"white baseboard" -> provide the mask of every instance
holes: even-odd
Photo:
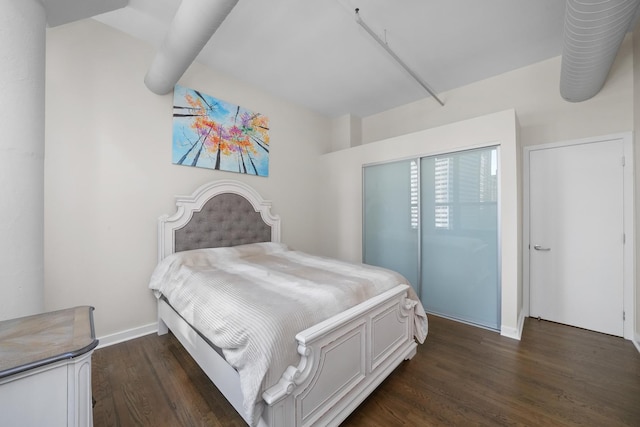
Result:
[[[503,325],[501,326],[500,335],[517,340],[521,340],[525,316],[523,311],[521,310],[518,320],[518,324],[516,328],[510,327]]]
[[[638,351],[639,353],[640,351],[640,334],[636,333],[634,339],[632,339],[632,342]]]
[[[158,326],[157,322],[155,322],[150,324],[103,336],[98,338],[99,342],[97,349],[120,343],[126,341],[144,336],[158,331]]]

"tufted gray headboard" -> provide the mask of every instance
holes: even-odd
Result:
[[[197,189],[191,196],[176,197],[177,212],[172,216],[164,215],[158,219],[158,261],[172,253],[199,248],[232,246],[259,242],[280,242],[280,217],[271,213],[271,202],[264,200],[254,189],[243,183],[237,181],[223,180],[206,184]]]
[[[189,222],[181,228],[175,231],[175,252],[202,248],[225,247],[251,243],[271,241],[271,227],[262,220],[260,213],[255,210],[249,201],[242,196],[232,193],[224,193],[211,198],[199,212],[194,212]]]

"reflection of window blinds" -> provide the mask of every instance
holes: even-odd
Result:
[[[496,204],[497,198],[497,150],[481,151],[474,154],[468,152],[463,155],[454,155],[444,158],[435,158],[434,170],[435,188],[435,228],[448,230],[458,228],[469,229],[482,229],[483,215],[481,210],[465,208],[470,205]]]
[[[419,180],[418,169],[418,164],[415,160],[410,162],[410,225],[412,229],[418,229],[419,221],[419,188],[418,184]]]
[[[450,227],[449,215],[450,191],[450,172],[451,158],[435,158],[435,165],[435,225],[436,229],[449,229]]]

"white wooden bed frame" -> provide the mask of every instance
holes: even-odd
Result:
[[[295,338],[300,360],[297,366],[290,366],[283,374],[279,382],[266,390],[262,396],[266,406],[258,426],[283,427],[321,425],[339,425],[402,361],[415,356],[417,344],[414,339],[414,309],[416,302],[407,298],[408,285],[400,285],[388,291],[298,333]],[[239,375],[210,344],[173,310],[163,299],[158,299],[158,335],[171,331],[246,422],[248,418],[243,409]],[[159,244],[159,260],[174,252],[174,236],[209,199],[223,193],[235,193],[247,199],[265,223],[271,226],[271,241],[280,242],[280,218],[270,213],[271,203],[265,200],[253,189],[240,181],[222,180],[203,185],[190,196],[176,198],[177,212],[171,216],[166,215],[159,218],[158,230]]]

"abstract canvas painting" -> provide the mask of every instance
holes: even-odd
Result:
[[[269,126],[268,117],[205,94],[196,90],[176,85],[174,90],[172,162],[176,164],[262,176],[268,176],[269,168]]]

